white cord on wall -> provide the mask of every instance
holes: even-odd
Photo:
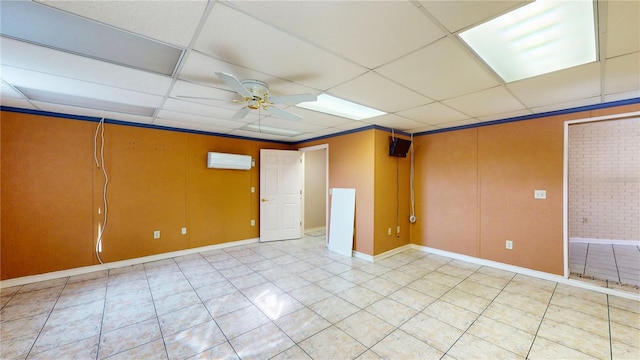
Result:
[[[107,199],[107,188],[109,181],[108,175],[105,167],[104,152],[104,118],[102,118],[98,124],[94,137],[94,159],[97,167],[102,170],[105,179],[103,187],[103,219],[102,226],[98,230],[98,237],[96,243],[95,250],[96,256],[100,264],[104,264],[99,254],[102,250],[102,242],[103,236],[107,223],[108,206]],[[100,163],[98,160],[97,150],[98,133],[100,132],[101,141],[100,146]]]
[[[409,219],[411,223],[416,223],[415,208],[414,182],[414,148],[413,133],[411,134],[410,159],[410,206],[411,206]]]

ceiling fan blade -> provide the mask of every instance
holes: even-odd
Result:
[[[302,119],[302,117],[300,116],[276,107],[272,107],[268,109],[269,113],[277,117],[287,120],[297,121]]]
[[[242,96],[246,98],[252,98],[253,96],[242,84],[236,77],[230,74],[222,72],[215,72],[215,74],[227,84],[231,88],[235,91]]]
[[[279,96],[275,96],[269,97],[269,102],[276,104],[284,104],[293,105],[304,102],[311,102],[317,100],[317,96],[310,94],[294,94],[296,95]]]
[[[241,119],[245,118],[250,111],[250,108],[248,107],[244,107],[237,112],[236,112],[232,118],[233,119]]]

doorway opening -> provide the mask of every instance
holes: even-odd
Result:
[[[565,129],[565,276],[577,280],[586,281],[599,286],[636,292],[640,291],[640,118],[636,113],[616,116],[565,122]]]
[[[303,153],[304,160],[303,179],[303,231],[305,236],[324,237],[326,244],[327,238],[326,233],[328,226],[328,198],[329,194],[328,153],[328,144],[323,144],[297,149]]]

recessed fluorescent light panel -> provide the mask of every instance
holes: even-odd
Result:
[[[173,73],[182,54],[182,50],[168,45],[55,9],[29,1],[2,1],[1,21],[2,25],[2,35],[39,45],[125,66],[171,76]]]
[[[460,36],[495,72],[507,82],[511,82],[595,61],[597,60],[594,8],[594,0],[551,1],[547,0],[539,0],[461,33]]]
[[[300,132],[292,130],[273,127],[268,126],[264,126],[256,124],[249,124],[244,127],[245,131],[246,130],[257,132],[270,134],[275,135],[289,136],[293,136],[301,134]]]
[[[307,109],[356,120],[362,120],[386,114],[387,113],[361,105],[335,97],[326,94],[322,94],[317,97],[317,101],[311,102],[306,102],[298,104],[296,106]]]
[[[61,94],[42,90],[19,87],[15,88],[31,100],[36,101],[86,108],[120,113],[134,115],[145,116],[149,117],[154,115],[155,108],[119,103],[108,101],[77,96],[73,95]]]

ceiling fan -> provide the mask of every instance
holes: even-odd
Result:
[[[247,116],[251,110],[259,110],[283,119],[290,120],[300,120],[302,117],[274,106],[276,104],[282,104],[293,105],[304,102],[317,101],[317,96],[310,94],[301,94],[282,96],[270,96],[269,91],[269,86],[264,82],[253,79],[239,80],[233,75],[223,72],[214,73],[229,86],[233,90],[241,96],[244,100],[233,100],[234,102],[247,104],[235,114],[231,119],[241,119]]]

